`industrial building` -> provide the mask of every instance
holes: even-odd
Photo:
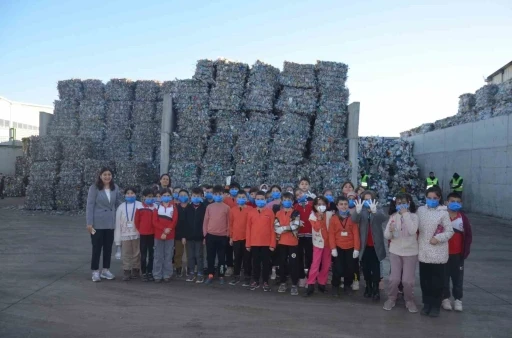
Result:
[[[486,78],[486,82],[489,84],[499,84],[509,80],[512,79],[512,61],[502,67]]]

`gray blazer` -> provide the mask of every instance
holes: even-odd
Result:
[[[91,185],[88,192],[86,211],[86,225],[93,225],[93,229],[115,229],[115,223],[116,209],[123,201],[123,197],[118,186],[115,184],[115,190],[110,192],[110,203],[104,189],[99,191],[95,185]]]
[[[379,261],[382,261],[386,256],[386,252],[384,235],[383,224],[386,220],[386,217],[381,209],[377,209],[377,213],[374,215],[367,209],[363,208],[360,214],[356,213],[352,214],[352,220],[359,225],[361,245],[359,259],[362,260],[368,236],[368,223],[371,223],[371,227],[372,235],[374,243],[374,247]]]

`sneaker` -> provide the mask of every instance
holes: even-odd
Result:
[[[226,270],[224,275],[226,276],[224,277],[229,277],[233,275],[233,269],[232,267],[228,267]]]
[[[213,276],[214,275],[210,274],[205,282],[206,285],[211,285],[213,282]]]
[[[225,284],[225,280],[224,277],[220,277],[219,279],[219,283],[220,285],[224,285]]]
[[[260,286],[260,284],[256,282],[252,282],[250,285],[250,290],[253,291],[259,288]]]
[[[286,292],[287,288],[286,284],[285,283],[281,283],[279,286],[278,291],[278,293],[282,293]]]
[[[183,275],[183,268],[177,268],[176,271],[176,276],[178,277],[182,277]]]
[[[415,303],[413,302],[415,301],[410,301],[406,303],[406,307],[410,313],[417,313],[418,311],[418,309]]]
[[[170,283],[171,279],[169,278],[165,278],[162,280],[166,283]]]
[[[138,269],[132,269],[131,274],[131,279],[138,279],[140,276],[140,270]]]
[[[395,307],[396,303],[394,300],[388,299],[384,304],[383,309],[387,311],[389,311],[393,309]]]
[[[462,305],[462,301],[460,300],[455,300],[454,303],[454,310],[458,312],[462,312],[463,310]]]
[[[263,291],[266,292],[270,292],[271,290],[271,289],[268,283],[264,283],[263,286]]]
[[[148,280],[147,273],[146,275],[145,273],[141,275],[141,280],[144,282],[148,282]]]
[[[249,287],[251,286],[250,279],[245,279],[245,280],[242,285],[244,287]]]
[[[421,315],[428,316],[431,311],[431,307],[430,305],[424,304],[424,305],[420,313]]]
[[[436,307],[432,307],[430,312],[429,315],[431,317],[439,317],[440,313],[440,308]]]
[[[100,274],[98,270],[92,272],[92,281],[95,282],[101,282]]]
[[[233,286],[237,285],[240,281],[240,277],[239,276],[235,276],[230,282],[229,284]]]
[[[296,296],[300,294],[299,293],[297,285],[292,285],[290,293],[292,296]]]
[[[148,273],[147,275],[148,281],[155,281],[155,279],[152,273]]]
[[[122,280],[125,281],[130,281],[131,279],[131,271],[129,270],[124,270],[123,272],[123,276]]]
[[[276,269],[274,266],[272,269],[271,277],[270,278],[271,280],[275,280],[277,278]]]
[[[195,275],[189,275],[186,280],[186,282],[194,282],[196,279]]]
[[[115,276],[107,269],[103,269],[100,275],[100,277],[104,279],[111,280],[115,279]]]
[[[353,285],[351,286],[353,291],[358,291],[359,289],[359,281],[355,281],[351,284]]]
[[[302,288],[306,287],[307,283],[306,279],[304,278],[305,279],[301,279],[299,280],[299,284],[298,286]]]
[[[452,310],[452,306],[450,300],[451,299],[444,299],[442,302],[442,308],[447,311],[451,311]]]
[[[202,275],[198,275],[196,281],[197,285],[198,284],[204,283],[205,279],[204,281],[204,276]]]
[[[153,281],[156,283],[162,283],[163,279],[159,278],[158,278]]]

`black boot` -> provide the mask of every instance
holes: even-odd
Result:
[[[305,295],[305,297],[309,297],[309,296],[313,295],[314,291],[314,285],[308,285]]]
[[[429,314],[430,317],[439,317],[440,313],[440,307],[436,306],[432,306],[430,311]]]
[[[431,310],[431,306],[428,304],[424,304],[424,305],[421,311],[421,315],[428,316],[430,314]]]
[[[333,297],[338,298],[339,296],[339,287],[333,286],[332,287],[331,293]]]
[[[380,297],[379,282],[374,282],[373,285],[373,292],[372,297],[373,301],[380,301]]]
[[[326,291],[326,286],[324,285],[318,285],[318,291],[321,293],[325,293]]]
[[[366,283],[364,295],[365,298],[372,298],[373,292],[372,287],[372,283],[370,281],[366,281]]]

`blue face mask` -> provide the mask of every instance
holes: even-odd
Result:
[[[277,191],[274,192],[273,191],[271,195],[273,199],[280,199],[281,197],[281,192]]]
[[[286,200],[282,201],[282,203],[283,207],[289,209],[287,208],[291,208],[293,204],[291,200]]]
[[[155,199],[153,198],[147,198],[146,197],[145,202],[147,205],[151,205],[155,203]]]
[[[349,200],[349,201],[348,205],[349,203],[349,208],[354,208],[356,205],[354,200]]]
[[[238,194],[239,190],[237,189],[231,189],[229,192],[232,197],[236,197]]]
[[[172,197],[170,196],[162,196],[161,198],[161,202],[166,203],[170,203],[168,202],[172,201]]]
[[[244,198],[237,198],[237,204],[240,206],[244,206],[246,204],[247,200]]]
[[[325,196],[327,200],[331,203],[335,202],[334,201],[334,199],[332,195],[327,195]]]
[[[439,200],[433,199],[432,199],[427,198],[426,201],[427,206],[430,208],[435,208],[439,206]]]
[[[125,199],[126,202],[132,204],[130,203],[134,203],[136,200],[136,196],[126,196]]]
[[[223,201],[223,196],[221,195],[213,195],[213,198],[214,202],[219,203]]]
[[[213,194],[210,192],[206,192],[205,194],[205,198],[209,200],[212,200],[213,198]]]
[[[344,217],[348,217],[346,216],[350,215],[350,211],[349,210],[343,211],[339,210],[341,211],[338,211],[340,216]]]
[[[307,195],[303,194],[302,196],[298,198],[298,202],[301,203],[303,203],[307,201]]]
[[[365,200],[363,203],[363,206],[366,208],[370,208],[370,202],[369,200]]]
[[[189,197],[187,196],[179,196],[179,201],[182,203],[187,203],[189,199]]]
[[[400,205],[396,205],[396,210],[399,211],[403,209],[408,209],[409,207],[409,205],[407,204],[398,204]]]
[[[200,197],[192,197],[191,200],[193,204],[199,204],[203,202],[203,199]]]
[[[458,202],[450,202],[448,205],[448,209],[452,211],[454,211],[456,212],[462,209],[462,204]]]
[[[174,199],[178,199],[179,197],[179,193],[173,193],[173,197]]]
[[[256,200],[255,202],[257,207],[260,208],[266,207],[264,206],[267,204],[265,200]]]
[[[269,198],[265,201],[268,203],[272,202],[274,200],[271,198]]]

